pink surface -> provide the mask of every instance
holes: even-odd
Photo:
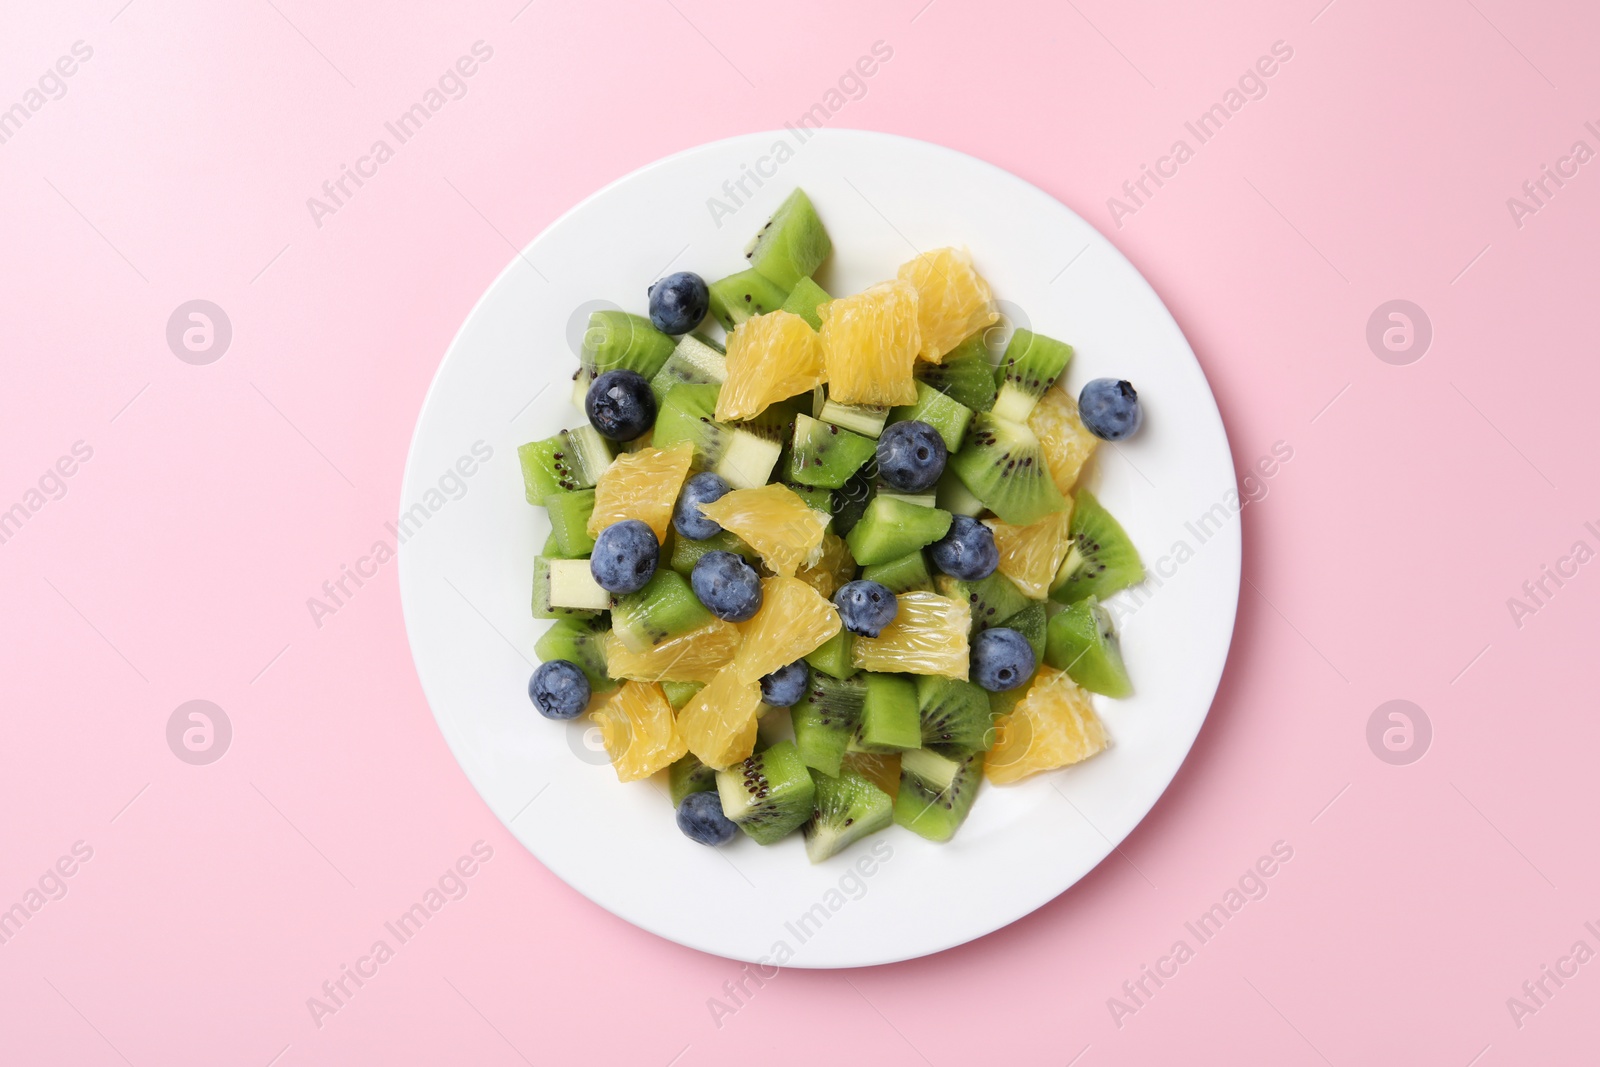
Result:
[[[0,415],[0,510],[19,504],[0,549],[8,742],[0,750],[0,907],[23,906],[0,945],[0,1063],[808,1063],[830,1053],[872,1063],[1331,1063],[1587,1063],[1600,993],[1600,863],[1592,847],[1596,599],[1600,570],[1566,558],[1600,549],[1592,441],[1594,246],[1600,234],[1594,11],[1571,2],[1530,13],[1508,2],[1134,4],[821,3],[764,15],[725,0],[390,6],[99,0],[8,12],[0,39],[0,110],[21,103],[0,144],[6,384]],[[894,54],[828,122],[939,140],[1037,182],[1111,235],[1167,300],[1212,379],[1242,473],[1282,441],[1294,451],[1244,513],[1246,579],[1233,655],[1210,720],[1172,790],[1114,857],[1060,899],[1007,930],[931,959],[859,972],[785,973],[731,999],[742,968],[640,933],[573,894],[514,843],[479,801],[441,742],[409,661],[391,563],[316,625],[306,602],[385,537],[417,407],[449,338],[513,250],[594,188],[668,152],[799,118],[878,40]],[[335,178],[481,41],[449,101],[334,211],[315,221],[306,200]],[[1420,362],[1382,362],[1367,342],[1368,317],[1395,298],[1425,308],[1433,340]],[[200,298],[226,309],[232,344],[204,366],[175,358],[166,334],[174,308]],[[1433,726],[1425,759],[1396,765],[1368,746],[1368,718],[1394,698],[1415,702]],[[214,701],[232,724],[226,755],[207,765],[176,759],[168,719],[189,700]],[[1293,854],[1206,944],[1186,929],[1278,843]],[[1206,144],[1186,129],[1278,43],[1279,61]],[[382,938],[394,949],[330,1015],[307,1006]],[[466,857],[440,909],[405,944],[385,929]],[[1194,951],[1160,987],[1144,976],[1182,939]],[[1119,191],[1145,164],[1177,171],[1133,200]],[[1192,151],[1181,165],[1159,163],[1181,137]]]

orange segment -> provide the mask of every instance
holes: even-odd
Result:
[[[685,740],[678,730],[671,706],[658,685],[630,681],[620,688],[600,707],[592,712],[592,718],[600,729],[604,745],[620,781],[626,782],[642,779],[664,768],[684,755],[687,750]]]
[[[993,532],[999,555],[998,570],[1011,580],[1024,594],[1033,599],[1042,600],[1047,597],[1050,585],[1071,547],[1068,531],[1071,517],[1070,498],[1069,507],[1027,526],[1008,525],[996,519],[984,520]]]
[[[1076,400],[1059,385],[1046,390],[1028,419],[1028,425],[1040,441],[1047,466],[1058,488],[1064,496],[1070,492],[1082,468],[1094,454],[1099,441],[1084,426],[1079,417]]]
[[[923,253],[900,267],[897,276],[915,287],[918,293],[918,318],[921,337],[920,359],[937,363],[963,340],[998,320],[990,288],[974,267],[970,256],[964,249],[942,248]]]
[[[831,532],[825,532],[816,555],[816,561],[802,566],[797,570],[795,577],[805,582],[827,599],[854,575],[855,563],[844,540]]]
[[[922,343],[918,315],[918,291],[909,281],[884,282],[852,296],[837,298],[819,308],[822,324],[820,336],[825,358],[830,399],[843,404],[889,406],[913,404],[918,394],[912,370]]]
[[[775,483],[756,488],[731,491],[716,501],[701,505],[701,513],[742,539],[760,554],[767,565],[775,574],[791,577],[821,543],[828,521],[827,517],[809,507],[800,497],[786,486]]]
[[[759,684],[740,682],[733,671],[726,670],[719,673],[681,709],[678,719],[678,728],[689,750],[703,763],[710,767],[721,769],[748,758],[755,744],[760,697]]]
[[[873,671],[945,676],[967,680],[970,650],[968,637],[971,626],[971,606],[966,602],[922,590],[899,594],[896,618],[875,638],[855,637],[852,643],[852,661],[855,667]]]
[[[985,774],[993,784],[1012,783],[1033,774],[1077,763],[1105,749],[1111,743],[1087,693],[1062,672],[1047,666],[1041,667],[1028,692],[1014,708],[996,721],[996,742],[985,760]]]
[[[664,539],[678,494],[689,469],[693,454],[693,444],[684,442],[665,449],[647,447],[620,455],[603,471],[595,487],[595,506],[587,525],[588,533],[594,537],[607,527],[624,519],[639,519],[651,527],[659,540]]]
[[[754,683],[762,677],[807,655],[839,631],[841,624],[836,607],[798,577],[774,577],[763,582],[763,603],[755,616],[741,625],[743,640],[728,673],[736,675],[741,682]]]
[[[715,618],[711,623],[655,646],[644,652],[635,652],[613,633],[607,632],[604,643],[607,671],[613,678],[646,681],[710,682],[732,659],[740,643],[741,635],[735,625]]]
[[[755,316],[738,325],[727,339],[725,363],[727,374],[716,403],[715,418],[720,421],[750,419],[761,413],[770,404],[811,390],[825,380],[823,351],[817,334],[802,317],[782,310]]]

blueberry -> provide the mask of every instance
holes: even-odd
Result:
[[[591,698],[591,688],[586,676],[578,666],[567,660],[551,660],[541,664],[531,677],[529,684],[529,696],[541,714],[550,719],[569,720],[581,715]]]
[[[691,272],[679,272],[670,275],[653,284],[648,290],[649,316],[655,328],[670,335],[681,335],[690,332],[703,320],[709,308],[709,295],[707,285],[701,277]]]
[[[616,441],[627,441],[638,437],[651,427],[656,418],[657,404],[649,383],[643,376],[631,370],[619,369],[603,373],[591,383],[585,398],[585,410],[590,422],[601,436]]]
[[[708,846],[719,846],[731,839],[737,833],[737,826],[724,815],[718,793],[714,791],[702,791],[686,796],[677,809],[676,822],[681,831],[692,840]]]
[[[945,537],[929,546],[929,553],[936,566],[946,574],[963,581],[976,581],[987,577],[997,569],[999,555],[992,530],[978,520],[962,515],[955,515]]]
[[[1134,434],[1142,425],[1142,409],[1135,389],[1129,382],[1107,378],[1091,380],[1082,390],[1079,400],[1079,416],[1085,427],[1094,435],[1108,441],[1122,440]]]
[[[934,486],[944,471],[948,450],[940,434],[929,424],[914,419],[892,424],[883,431],[877,442],[876,459],[880,477],[893,488],[903,492],[920,493]]]
[[[644,587],[654,575],[659,561],[659,544],[652,528],[638,519],[626,519],[606,527],[597,537],[591,554],[590,565],[592,576],[603,589],[614,594],[633,593]]]
[[[673,526],[680,535],[691,540],[705,540],[722,531],[722,527],[702,514],[699,506],[715,501],[730,491],[730,485],[717,474],[708,471],[695,474],[686,481],[680,492],[673,515]]]
[[[763,596],[759,575],[744,559],[733,553],[716,550],[707,553],[697,560],[691,574],[691,587],[703,605],[719,618],[732,622],[747,621],[761,608]]]
[[[762,702],[770,707],[788,707],[798,702],[804,694],[809,684],[809,669],[805,661],[800,660],[783,667],[761,678],[760,683]]]
[[[1035,666],[1035,657],[1031,644],[1017,631],[1003,626],[984,630],[973,639],[971,653],[971,677],[979,686],[991,692],[1001,692],[1013,689],[1023,684],[1032,676]]]
[[[845,584],[834,595],[833,602],[838,609],[844,628],[854,634],[871,638],[877,638],[884,627],[893,621],[898,611],[898,603],[892,591],[880,583],[868,580],[856,580]]]

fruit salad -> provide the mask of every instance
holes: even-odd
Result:
[[[1074,399],[1060,382],[1074,354],[1069,343],[1017,328],[999,353],[989,349],[998,317],[990,288],[964,249],[925,251],[861,293],[832,295],[816,280],[833,247],[812,201],[797,188],[749,244],[745,269],[710,283],[685,270],[647,288],[647,315],[597,310],[588,323],[572,397],[585,419],[519,449],[527,502],[547,509],[551,532],[533,566],[532,613],[553,623],[535,645],[541,663],[528,684],[535,710],[550,720],[591,719],[622,783],[664,775],[682,834],[710,847],[744,836],[766,845],[798,832],[813,863],[895,824],[933,841],[949,841],[965,820],[984,782],[999,786],[1087,760],[1111,744],[1089,694],[1122,699],[1133,691],[1106,598],[1144,578],[1139,556],[1120,524],[1079,481],[1100,440],[1122,440],[1139,431],[1144,414],[1130,382],[1096,378]]]

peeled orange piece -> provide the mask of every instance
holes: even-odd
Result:
[[[591,714],[601,731],[603,742],[619,780],[625,782],[639,780],[657,772],[683,756],[687,750],[686,742],[678,729],[672,709],[659,685],[629,680]]]
[[[824,597],[830,598],[837,589],[854,575],[855,563],[843,539],[829,531],[824,534],[815,556],[816,560],[800,567],[795,576],[813,588]]]
[[[740,625],[743,639],[729,672],[744,682],[757,682],[760,678],[809,654],[839,631],[842,625],[837,610],[831,602],[802,580],[791,577],[774,577],[763,582],[763,603],[755,616]]]
[[[1076,400],[1063,388],[1056,386],[1046,390],[1028,418],[1028,426],[1039,439],[1047,466],[1057,487],[1064,495],[1068,494],[1077,480],[1081,470],[1095,452],[1099,440],[1080,422]]]
[[[918,291],[910,282],[898,280],[877,285],[854,295],[835,299],[819,307],[821,322],[820,338],[825,357],[829,399],[842,404],[888,406],[913,404],[918,396],[912,368],[923,345],[918,318]]]
[[[751,419],[771,404],[813,389],[825,380],[822,346],[817,334],[802,317],[782,310],[752,317],[737,326],[727,339],[725,363],[727,376],[716,401],[715,416],[718,421]]]
[[[990,288],[974,267],[970,256],[964,249],[942,248],[920,254],[899,268],[897,278],[913,285],[918,293],[918,317],[921,339],[920,358],[937,364],[963,340],[999,320]]]
[[[821,543],[828,521],[827,517],[809,507],[801,497],[782,484],[774,483],[756,488],[735,490],[714,501],[700,506],[702,514],[742,539],[760,555],[770,570],[780,576],[791,577]]]
[[[658,644],[643,652],[634,652],[615,633],[607,632],[604,642],[607,673],[615,678],[645,681],[710,682],[732,659],[740,644],[740,633],[734,625],[720,619],[715,619],[709,624]]]
[[[639,519],[651,527],[659,541],[664,539],[676,500],[693,458],[693,444],[684,442],[665,449],[647,447],[620,455],[602,472],[595,488],[595,505],[587,524],[587,532],[594,537],[613,523],[626,519]]]
[[[993,532],[999,555],[998,570],[1007,577],[1027,596],[1036,600],[1043,600],[1048,596],[1050,585],[1072,545],[1068,533],[1071,517],[1070,498],[1069,507],[1026,526],[1007,525],[996,519],[984,520]]]
[[[968,678],[970,649],[971,607],[968,602],[925,591],[913,591],[899,594],[896,618],[875,638],[855,637],[851,643],[852,661],[855,667],[873,671],[945,676],[964,680]]]
[[[1088,693],[1074,683],[1066,673],[1043,665],[1023,699],[996,721],[996,741],[985,761],[985,774],[993,784],[1012,783],[1033,774],[1077,763],[1107,748],[1110,740],[1092,705]]]
[[[678,716],[678,728],[689,750],[703,763],[710,767],[721,769],[748,758],[752,752],[756,738],[758,713],[760,706],[760,690],[757,682],[741,682],[732,670],[723,670],[684,705]]]

